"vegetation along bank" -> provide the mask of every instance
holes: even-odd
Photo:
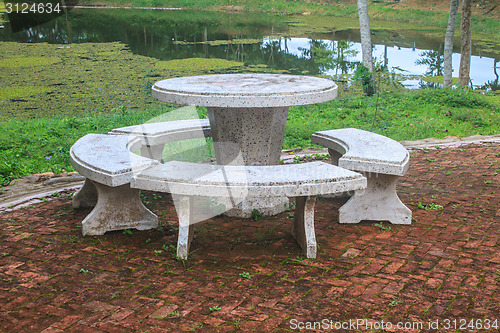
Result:
[[[164,61],[132,53],[125,43],[88,43],[65,45],[61,44],[0,42],[0,184],[4,185],[15,179],[32,173],[73,171],[69,161],[69,148],[80,137],[89,133],[105,133],[113,128],[141,123],[176,108],[155,101],[150,94],[151,84],[161,78],[191,75],[248,72],[281,72],[263,66],[230,60],[194,58]],[[500,96],[491,92],[482,92],[456,89],[414,90],[408,91],[398,84],[398,78],[390,73],[381,71],[376,74],[379,93],[370,97],[363,96],[362,88],[348,78],[343,82],[339,81],[339,99],[318,105],[291,108],[288,121],[284,148],[309,147],[311,134],[319,130],[346,127],[356,127],[376,132],[398,140],[414,140],[432,137],[487,135],[500,133]],[[84,1],[88,5],[113,5],[145,7],[149,6],[194,8],[205,7],[215,10],[232,10],[271,11],[282,14],[298,14],[305,19],[318,12],[333,16],[356,16],[355,1],[330,1],[320,3],[296,1],[192,1],[188,0],[170,1],[117,1]],[[386,18],[395,21],[411,20],[416,23],[446,26],[447,13],[441,10],[429,11],[408,7],[417,2],[406,0],[406,7],[391,1],[370,2],[370,15],[376,19]],[[479,13],[473,26],[477,35],[489,32],[491,39],[499,34],[498,20],[494,20],[497,10],[487,11],[493,7],[475,7],[475,13]],[[200,117],[206,117],[206,110],[199,108]],[[427,4],[439,1],[420,1]]]

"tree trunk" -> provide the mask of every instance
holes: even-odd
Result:
[[[462,87],[468,87],[470,80],[469,76],[470,70],[471,46],[471,4],[472,0],[463,0],[462,5],[461,33],[461,57],[459,73],[459,82]]]
[[[367,0],[357,0],[358,12],[360,28],[363,64],[366,67],[373,73],[372,49],[369,20],[368,11]]]
[[[450,87],[452,83],[452,61],[453,45],[454,35],[456,23],[456,18],[460,0],[450,0],[450,10],[448,24],[445,36],[444,47],[444,74],[443,87]]]

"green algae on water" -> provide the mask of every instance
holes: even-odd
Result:
[[[21,86],[19,87],[10,87],[0,88],[0,101],[10,99],[20,98],[50,91],[52,89],[49,87],[45,87],[25,86]]]
[[[60,59],[56,57],[17,57],[15,58],[8,58],[0,60],[0,67],[9,67],[13,68],[18,67],[22,67],[45,66],[50,65],[60,61]]]
[[[226,59],[204,58],[188,58],[184,59],[178,59],[167,61],[160,61],[156,63],[155,67],[159,69],[177,70],[181,71],[190,70],[205,70],[222,69],[243,66],[244,64],[240,62],[225,60]]]

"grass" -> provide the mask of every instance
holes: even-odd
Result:
[[[451,135],[461,137],[479,134],[487,135],[500,133],[500,109],[494,96],[486,96],[472,91],[453,89],[401,91],[396,90],[381,92],[379,96],[366,97],[360,96],[353,96],[315,105],[295,107],[290,109],[285,136],[284,149],[311,146],[310,139],[314,132],[327,129],[353,127],[372,131],[399,140],[415,140],[432,137],[441,138]],[[73,116],[46,117],[24,120],[11,120],[0,124],[0,184],[4,185],[15,179],[30,174],[50,171],[55,173],[73,171],[69,158],[69,149],[79,138],[89,133],[106,133],[115,128],[143,123],[154,117],[170,112],[170,108],[160,107],[143,111],[132,110],[122,107],[107,113],[99,113],[79,117]],[[206,115],[205,110],[200,110],[200,116]]]
[[[114,128],[143,123],[158,114],[164,113],[165,109],[160,108],[150,111],[134,111],[123,108],[119,108],[110,113],[103,113],[79,117],[67,117],[61,116],[52,118],[48,117],[26,120],[18,120],[14,119],[0,124],[0,184],[5,185],[13,179],[19,178],[29,174],[50,171],[56,173],[68,171],[73,171],[69,158],[70,147],[81,137],[89,133],[106,133]]]
[[[285,148],[310,147],[310,137],[314,132],[328,129],[353,127],[372,131],[392,138],[399,141],[404,140],[415,140],[432,137],[441,138],[448,136],[457,136],[464,137],[478,134],[485,135],[496,134],[500,132],[500,109],[494,96],[486,96],[471,91],[455,89],[439,89],[435,90],[417,90],[411,91],[397,90],[385,91],[373,97],[354,96],[338,99],[318,105],[295,107],[290,110],[285,139]]]

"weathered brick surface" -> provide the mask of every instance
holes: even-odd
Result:
[[[356,225],[339,225],[337,210],[347,199],[318,199],[316,210],[316,231],[319,244],[318,260],[305,260],[290,233],[290,212],[256,221],[217,217],[197,227],[189,260],[183,263],[174,259],[177,230],[175,210],[169,195],[146,193],[147,205],[160,216],[161,230],[126,233],[112,232],[100,237],[82,237],[80,223],[89,211],[71,209],[71,198],[63,194],[55,200],[0,214],[0,332],[176,332],[180,331],[219,332],[253,331],[257,332],[290,331],[294,323],[329,320],[333,323],[366,318],[365,327],[381,322],[423,322],[423,328],[409,329],[405,332],[429,332],[428,321],[451,319],[500,319],[500,191],[498,178],[500,154],[500,145],[472,145],[454,149],[414,150],[408,174],[400,180],[398,190],[401,200],[413,210],[413,224],[397,226],[384,223],[384,229],[367,221]],[[388,332],[402,331],[392,328]]]

